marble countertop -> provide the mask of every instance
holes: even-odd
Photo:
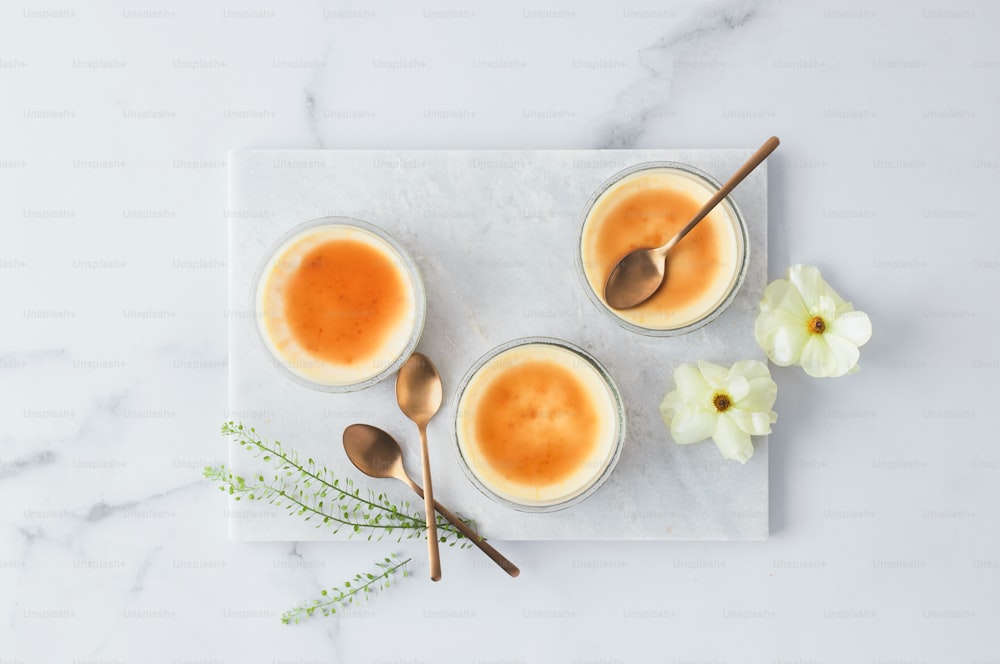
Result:
[[[784,662],[987,662],[1000,660],[996,597],[1000,587],[1000,452],[987,416],[997,395],[999,314],[990,306],[1000,282],[998,214],[987,205],[1000,171],[1000,51],[995,38],[1000,8],[985,0],[963,3],[683,2],[634,5],[505,3],[497,5],[283,3],[9,4],[0,11],[0,317],[0,662],[326,662]],[[875,335],[862,352],[862,373],[834,380],[810,380],[799,370],[776,368],[779,420],[769,441],[771,536],[765,542],[503,542],[503,550],[524,572],[512,581],[474,551],[445,550],[441,584],[427,581],[421,542],[249,544],[227,540],[227,503],[200,471],[226,457],[218,426],[226,417],[226,153],[250,148],[747,148],[775,133],[783,145],[768,163],[770,278],[794,261],[811,263],[873,319]],[[394,552],[413,557],[412,575],[387,592],[338,616],[285,627],[280,612]]]

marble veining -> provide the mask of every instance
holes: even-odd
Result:
[[[671,77],[675,60],[689,46],[708,36],[714,36],[724,44],[729,32],[734,31],[752,22],[758,10],[758,3],[740,2],[727,9],[721,8],[704,9],[686,24],[657,39],[655,43],[638,50],[638,60],[648,75],[633,83],[617,95],[616,111],[609,122],[609,127],[602,131],[604,136],[595,145],[599,148],[632,148],[638,145],[651,117],[669,105],[672,84]],[[623,117],[622,110],[627,110]]]

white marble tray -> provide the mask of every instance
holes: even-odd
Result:
[[[748,274],[738,298],[719,319],[697,332],[678,338],[645,338],[620,328],[589,301],[575,271],[574,251],[582,206],[597,186],[616,171],[639,162],[658,160],[686,161],[723,180],[749,156],[750,150],[644,150],[504,151],[330,151],[314,150],[237,152],[230,155],[229,264],[229,414],[344,475],[413,504],[417,513],[422,507],[401,483],[363,478],[346,459],[340,442],[343,427],[364,421],[385,428],[405,445],[407,468],[420,475],[415,428],[395,406],[393,379],[351,395],[318,393],[295,384],[273,367],[259,342],[249,313],[252,276],[268,247],[289,228],[305,220],[328,215],[351,215],[381,226],[407,247],[422,271],[428,298],[427,322],[419,349],[434,360],[445,382],[446,403],[428,429],[437,498],[448,507],[475,519],[487,538],[520,540],[673,539],[763,539],[768,535],[768,459],[766,438],[756,439],[754,456],[745,466],[723,459],[711,442],[683,447],[673,444],[657,408],[672,383],[672,372],[679,362],[706,359],[721,362],[764,357],[752,338],[752,324],[766,280],[766,164],[750,175],[734,195],[749,225],[751,256]],[[472,363],[489,349],[511,338],[535,335],[560,337],[590,350],[615,377],[627,407],[628,435],[620,462],[606,485],[580,505],[553,514],[526,514],[502,508],[478,492],[462,474],[452,447],[453,390]],[[305,523],[269,505],[243,502],[230,504],[230,536],[240,541],[346,539]],[[239,473],[253,473],[258,463],[235,444],[229,456]]]

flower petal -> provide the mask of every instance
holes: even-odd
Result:
[[[769,370],[766,364],[757,360],[739,360],[730,367],[730,375],[740,375],[752,382],[753,379],[762,378],[766,378],[770,379],[771,375]]]
[[[759,306],[761,311],[784,311],[796,318],[804,320],[807,316],[808,312],[801,295],[790,281],[779,279],[770,283],[766,288]]]
[[[729,372],[727,368],[705,361],[699,360],[697,364],[698,368],[708,385],[713,389],[723,388]]]
[[[749,411],[769,411],[773,406],[776,400],[777,390],[777,384],[769,377],[756,378],[749,381],[750,390],[748,395],[734,404],[736,408]]]
[[[751,457],[754,451],[750,435],[742,430],[731,417],[724,414],[718,417],[718,422],[713,436],[713,440],[724,457],[744,463]]]
[[[661,402],[659,410],[664,421],[669,427],[675,412],[685,406],[681,394],[677,389],[668,393]]]
[[[837,312],[837,307],[835,301],[827,295],[823,295],[819,297],[817,303],[810,303],[810,313],[823,319],[825,323],[835,319]]]
[[[842,337],[836,335],[824,334],[823,336],[836,363],[836,368],[834,372],[828,375],[835,377],[843,375],[847,373],[857,365],[859,359],[860,353],[857,346]]]
[[[725,381],[723,387],[724,391],[729,395],[730,399],[733,403],[737,402],[745,398],[750,392],[750,384],[748,380],[742,376],[734,376],[730,375]]]
[[[840,301],[837,307],[837,316],[839,316],[854,310],[853,306],[850,302]]]
[[[864,312],[852,310],[842,314],[829,323],[826,334],[831,334],[843,338],[856,346],[864,345],[871,337],[872,329],[870,319]]]
[[[802,351],[800,362],[807,374],[814,377],[827,377],[835,375],[838,367],[838,362],[830,348],[823,334],[811,334]]]
[[[771,433],[771,424],[777,421],[777,414],[772,411],[761,411],[753,412],[737,408],[726,411],[733,421],[739,426],[741,430],[749,434],[756,435],[765,435]]]
[[[798,264],[791,266],[788,271],[788,279],[798,290],[806,306],[814,306],[819,303],[821,297],[825,296],[830,298],[834,304],[834,308],[844,302],[823,279],[819,270],[815,266]]]
[[[755,321],[755,326],[759,325],[763,327],[765,332],[769,329],[793,325],[805,327],[812,315],[804,308],[801,316],[792,313],[785,310],[773,310],[760,313]]]
[[[684,403],[703,404],[712,391],[712,387],[708,384],[699,368],[691,364],[683,363],[674,372],[674,378],[676,389],[680,394],[680,398]]]
[[[759,345],[766,353],[772,362],[781,366],[786,366],[799,363],[802,351],[809,338],[810,334],[806,327],[807,315],[797,318],[786,312],[780,311],[770,311],[759,314],[755,322],[754,334]]]
[[[716,427],[717,414],[710,411],[691,408],[685,408],[676,412],[670,424],[671,434],[676,443],[684,445],[700,442],[711,436]]]

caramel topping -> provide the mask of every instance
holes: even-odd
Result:
[[[598,411],[582,380],[569,369],[554,362],[535,360],[500,370],[476,403],[475,436],[482,454],[490,466],[509,481],[531,486],[545,486],[567,479],[593,452],[600,434],[600,419]]]
[[[390,257],[364,242],[348,239],[338,239],[323,243],[306,254],[284,288],[284,314],[293,336],[306,351],[320,359],[339,364],[352,365],[377,359],[373,357],[404,318],[407,310],[407,289],[403,276]]]

